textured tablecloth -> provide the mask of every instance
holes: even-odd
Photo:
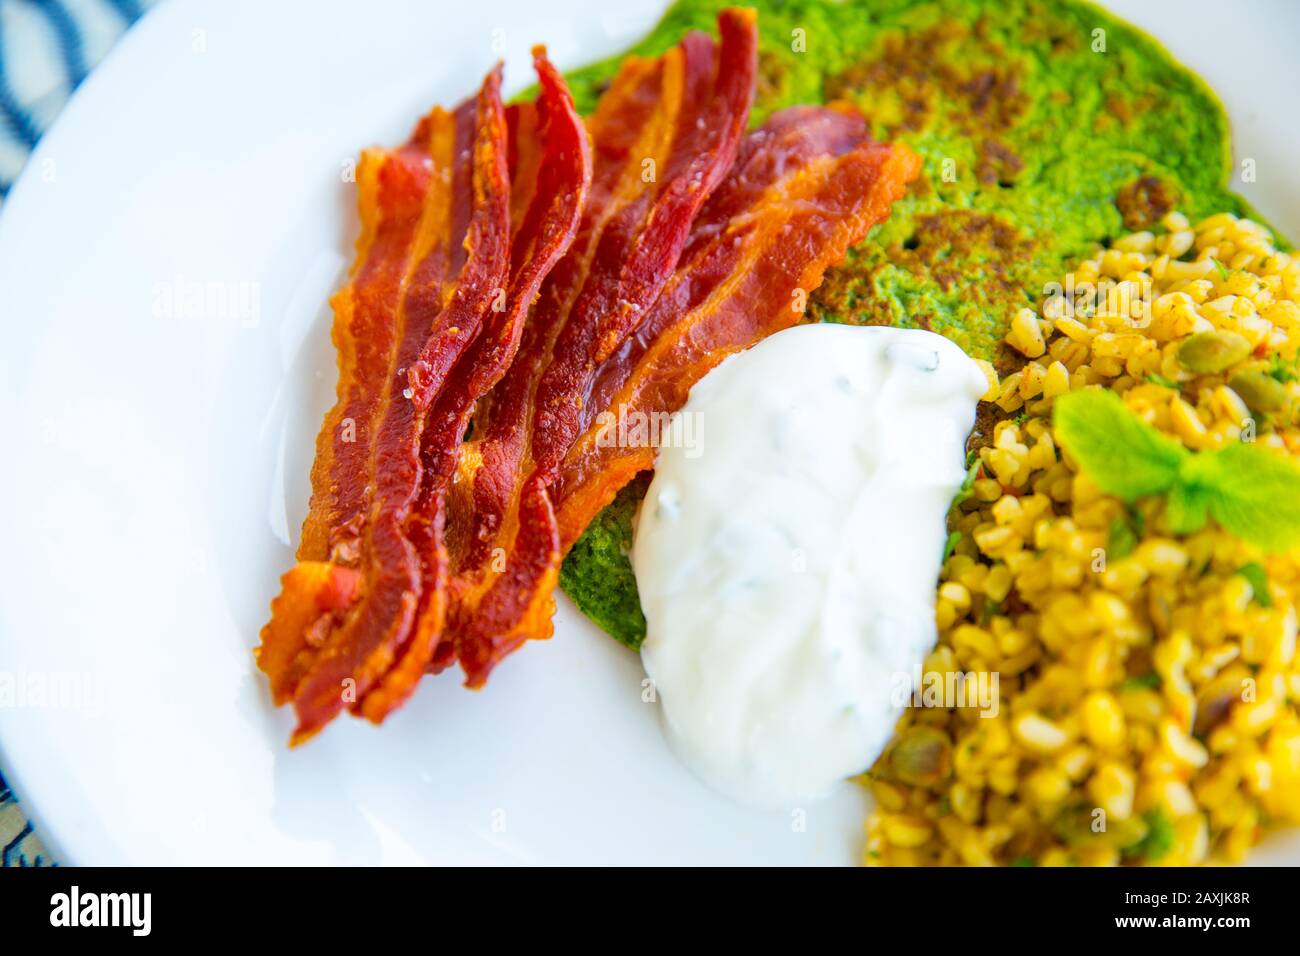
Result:
[[[8,192],[40,137],[49,126],[73,90],[135,20],[158,0],[0,0],[0,202]],[[0,839],[4,866],[39,866],[54,865],[5,781],[0,776]]]

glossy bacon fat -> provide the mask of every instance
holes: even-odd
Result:
[[[657,415],[679,409],[693,384],[725,357],[801,320],[803,304],[829,268],[884,218],[921,165],[907,148],[873,143],[860,116],[837,108],[799,107],[775,113],[761,129],[745,134],[756,74],[757,30],[752,11],[726,10],[719,17],[719,40],[693,32],[661,57],[627,59],[583,128],[563,80],[538,48],[533,53],[541,87],[536,101],[504,108],[495,70],[475,98],[453,112],[432,110],[403,147],[364,153],[358,175],[362,232],[348,285],[333,299],[340,374],[337,399],[318,437],[311,503],[296,566],[285,575],[257,656],[277,703],[292,703],[299,719],[293,742],[305,741],[345,708],[378,722],[403,702],[424,674],[460,662],[468,686],[480,687],[498,662],[528,639],[549,637],[560,560],[588,523],[636,473],[653,467],[654,448],[610,439],[610,429],[631,414]]]

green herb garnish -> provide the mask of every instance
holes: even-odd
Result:
[[[968,468],[966,476],[953,501],[953,506],[958,505],[972,496],[974,482],[976,481],[981,464],[980,460],[976,454],[972,463],[968,455]]]
[[[1113,392],[1092,388],[1061,396],[1055,401],[1054,424],[1058,438],[1079,466],[1103,491],[1130,503],[1145,495],[1166,495],[1166,523],[1175,534],[1190,534],[1202,528],[1210,516],[1229,533],[1266,551],[1284,551],[1300,545],[1300,466],[1252,443],[1238,443],[1219,449],[1193,453],[1138,417]]]
[[[1162,681],[1160,675],[1154,671],[1144,675],[1136,676],[1125,679],[1118,687],[1121,692],[1129,690],[1146,689],[1158,689],[1161,685]]]
[[[1123,559],[1133,552],[1138,542],[1138,534],[1125,517],[1117,517],[1110,526],[1107,547],[1107,553],[1110,559],[1117,560]]]
[[[962,537],[962,533],[958,531],[953,531],[947,537],[943,552],[942,560],[947,561],[952,554],[956,545]]]
[[[1133,529],[1136,536],[1139,540],[1143,536],[1145,528],[1145,515],[1138,509],[1130,505],[1127,510],[1130,524]]]
[[[1175,840],[1173,824],[1162,810],[1157,808],[1144,816],[1149,829],[1145,837],[1128,852],[1149,862],[1156,862],[1167,854],[1173,847]]]
[[[1181,386],[1176,382],[1164,376],[1153,373],[1146,376],[1146,382],[1177,391],[1181,391]]]
[[[1146,423],[1125,407],[1121,399],[1112,392],[1095,389],[1086,389],[1058,397],[1054,410],[1054,423],[1057,434],[1076,461],[1102,489],[1126,501],[1131,501],[1142,496],[1167,492],[1176,484],[1180,467],[1190,454],[1183,446]]]
[[[1262,607],[1269,608],[1274,605],[1268,587],[1268,579],[1266,569],[1259,562],[1250,562],[1239,568],[1236,573],[1245,578],[1250,583],[1255,601]]]
[[[1015,858],[1010,862],[1010,866],[1015,867],[1034,867],[1036,864],[1032,857],[1026,855],[1022,855]]]
[[[1265,372],[1281,384],[1289,384],[1300,380],[1300,373],[1297,369],[1297,365],[1300,361],[1300,352],[1289,362],[1276,353],[1271,357],[1270,366]]]
[[[1217,258],[1211,257],[1211,260],[1220,279],[1220,281],[1226,281],[1229,277],[1230,273],[1227,267],[1221,262]]]

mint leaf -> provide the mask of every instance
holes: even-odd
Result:
[[[1259,562],[1249,562],[1238,569],[1236,573],[1245,578],[1250,583],[1255,602],[1265,608],[1273,607],[1273,601],[1268,588],[1268,579],[1266,570]]]
[[[1166,501],[1165,517],[1170,531],[1179,535],[1192,534],[1204,527],[1207,519],[1210,492],[1198,484],[1187,482],[1180,482],[1170,489]]]
[[[1287,551],[1300,545],[1300,467],[1293,461],[1252,443],[1239,443],[1196,456],[1195,481],[1203,488],[1209,512],[1224,529],[1267,552]]]
[[[1138,536],[1126,518],[1121,516],[1116,518],[1110,525],[1107,546],[1108,558],[1112,560],[1120,560],[1132,553],[1138,543]]]
[[[1191,455],[1188,451],[1131,412],[1115,393],[1093,388],[1061,395],[1054,403],[1054,425],[1057,436],[1078,464],[1101,489],[1126,501],[1169,490],[1177,481],[1180,465]]]
[[[1165,522],[1172,533],[1184,535],[1199,531],[1211,516],[1224,530],[1269,553],[1300,547],[1300,464],[1253,443],[1235,443],[1224,448],[1194,454],[1135,415],[1115,393],[1091,388],[1061,396],[1055,400],[1054,425],[1057,437],[1076,463],[1103,491],[1129,502],[1146,495],[1166,493]]]

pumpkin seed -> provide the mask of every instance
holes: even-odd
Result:
[[[893,747],[890,758],[892,767],[899,780],[912,785],[927,786],[938,784],[947,778],[951,771],[951,747],[946,733],[936,728],[925,726],[914,726],[904,731]]]
[[[1252,411],[1261,414],[1273,413],[1285,406],[1287,399],[1287,392],[1285,386],[1266,373],[1255,370],[1248,370],[1235,373],[1227,384],[1246,404]]]
[[[1183,341],[1178,350],[1178,360],[1185,367],[1194,373],[1203,374],[1220,372],[1245,359],[1253,351],[1250,342],[1240,335],[1231,331],[1216,330],[1194,334]]]

